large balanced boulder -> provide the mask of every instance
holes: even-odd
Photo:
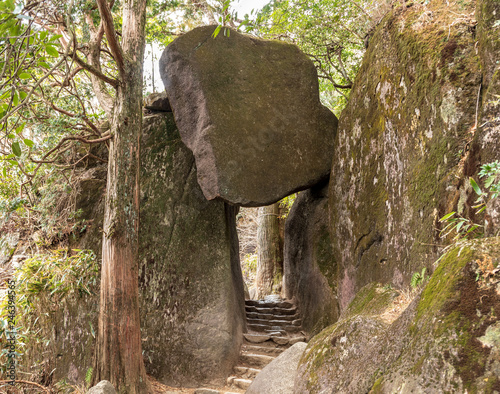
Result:
[[[477,157],[470,154],[469,148],[475,126],[479,92],[482,77],[475,33],[475,22],[471,19],[457,19],[456,14],[473,13],[475,4],[468,2],[453,3],[439,0],[424,4],[410,2],[391,11],[376,28],[355,81],[348,104],[340,118],[330,185],[330,219],[335,260],[339,267],[339,303],[344,310],[359,288],[373,281],[391,282],[398,286],[407,285],[414,273],[431,264],[443,242],[439,237],[440,218],[453,210],[466,217],[475,198],[467,178],[477,173]],[[500,157],[499,150],[490,154]]]
[[[214,25],[198,28],[178,38],[165,49],[160,61],[160,70],[182,139],[193,152],[198,172],[198,181],[207,200],[218,198],[231,203],[246,206],[258,206],[269,205],[297,190],[306,189],[328,177],[333,154],[333,146],[337,125],[337,118],[320,103],[317,72],[311,60],[295,46],[277,41],[266,41],[232,31],[227,35],[221,33],[213,39]]]
[[[296,301],[301,312],[304,330],[313,335],[332,324],[338,319],[337,290],[337,267],[333,257],[328,219],[328,184],[322,184],[310,189],[299,194],[290,211],[285,223],[284,252],[284,275],[283,280],[285,297]]]

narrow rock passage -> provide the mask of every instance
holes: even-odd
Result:
[[[234,367],[234,374],[227,379],[227,385],[222,388],[205,387],[194,389],[168,387],[157,382],[153,383],[157,394],[240,394],[245,392],[260,371],[286,349],[298,342],[306,342],[306,334],[303,330],[301,317],[298,309],[291,301],[283,299],[276,295],[271,295],[262,300],[245,300],[245,306],[248,332],[243,334],[244,339],[240,352],[239,364]]]
[[[229,377],[227,382],[228,386],[244,390],[248,388],[257,374],[267,365],[286,349],[296,343],[302,341],[306,342],[306,336],[302,329],[302,321],[298,309],[291,301],[281,299],[278,295],[267,296],[264,300],[246,300],[245,304],[248,332],[244,334],[244,342],[241,348],[239,364],[234,369],[235,374]]]

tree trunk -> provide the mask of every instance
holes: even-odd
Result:
[[[119,65],[121,82],[117,90],[111,123],[111,131],[113,138],[110,145],[104,225],[99,323],[96,354],[96,369],[95,381],[108,380],[115,386],[117,392],[131,394],[148,392],[148,384],[142,354],[139,314],[138,291],[138,252],[139,200],[140,196],[139,183],[140,136],[142,129],[142,98],[145,12],[146,0],[129,0],[124,2],[122,39],[123,63]]]
[[[256,283],[256,298],[260,299],[267,295],[280,293],[281,289],[283,257],[280,239],[279,220],[279,202],[269,206],[259,208],[258,221],[257,241],[258,257]]]

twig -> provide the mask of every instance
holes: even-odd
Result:
[[[32,385],[37,387],[43,390],[44,392],[49,393],[50,393],[50,389],[39,384],[34,382],[22,380],[16,380],[15,383],[26,384]],[[12,381],[10,380],[0,380],[0,383],[9,383]]]

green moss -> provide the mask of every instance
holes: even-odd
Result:
[[[333,253],[331,240],[329,231],[327,226],[323,226],[317,236],[316,245],[314,249],[316,252],[316,261],[321,272],[326,278],[331,289],[336,291],[337,285],[337,264],[334,257]]]
[[[376,380],[370,391],[370,394],[379,394],[383,393],[382,385],[383,379],[384,378],[380,378]]]
[[[381,314],[391,303],[394,299],[396,295],[395,291],[384,287],[378,283],[373,283],[366,286],[358,292],[355,298],[350,304],[346,313],[346,316],[350,316],[363,315],[368,316]]]
[[[417,321],[426,314],[434,314],[440,310],[448,300],[454,297],[456,293],[456,284],[458,280],[460,271],[465,267],[466,263],[470,261],[473,251],[470,243],[463,243],[450,251],[442,258],[440,263],[431,277],[429,282],[423,291],[422,296],[417,308]]]

